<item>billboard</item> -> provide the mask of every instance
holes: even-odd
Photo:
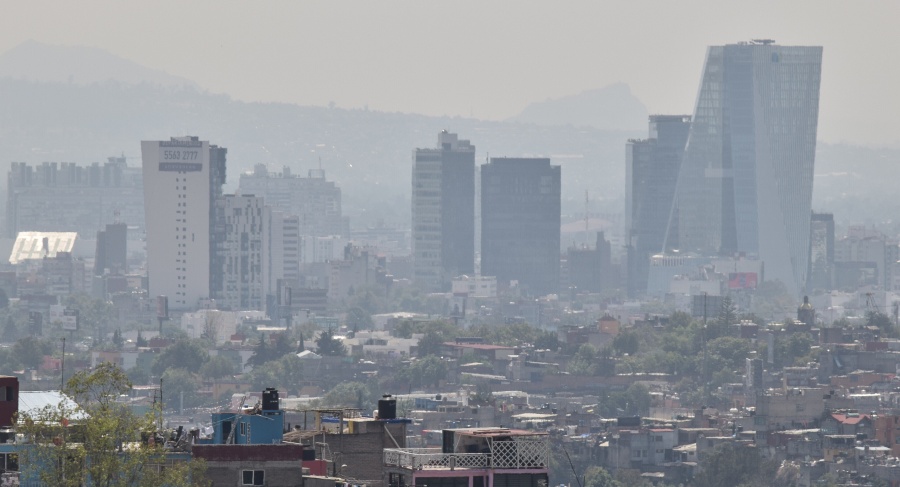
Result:
[[[69,331],[75,331],[78,329],[79,319],[79,311],[71,309],[65,309],[61,320],[62,324],[62,329]]]
[[[729,273],[728,288],[731,289],[756,289],[758,280],[756,272],[742,272],[740,273]]]
[[[161,295],[157,297],[157,320],[168,320],[169,316],[168,300],[167,296]]]
[[[692,316],[696,318],[707,317],[714,317],[718,315],[722,307],[724,296],[700,295],[692,295]]]

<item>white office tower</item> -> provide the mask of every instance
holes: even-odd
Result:
[[[147,264],[150,296],[167,296],[170,310],[188,310],[196,308],[200,300],[211,296],[211,260],[212,250],[211,227],[215,199],[221,195],[221,187],[225,180],[226,150],[194,137],[174,137],[167,141],[141,141],[145,207]]]

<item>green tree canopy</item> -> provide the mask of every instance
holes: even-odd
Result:
[[[695,476],[693,486],[698,487],[747,486],[769,486],[775,475],[777,466],[763,461],[755,447],[741,445],[729,442],[720,445],[704,456],[700,463],[700,472]]]
[[[209,354],[199,341],[186,339],[181,339],[163,350],[156,358],[151,368],[154,375],[161,376],[168,368],[178,368],[193,371],[199,371],[204,363],[209,359]]]
[[[211,356],[209,360],[201,366],[200,373],[204,378],[213,380],[233,376],[235,373],[235,366],[233,362],[227,358],[221,355],[214,355],[216,356]]]
[[[162,376],[163,386],[163,399],[166,407],[172,409],[178,409],[183,397],[183,407],[188,408],[197,407],[202,405],[206,402],[202,396],[198,393],[201,384],[196,375],[188,370],[181,368],[168,368]]]
[[[376,405],[378,396],[366,383],[360,382],[342,382],[329,391],[321,400],[323,407],[352,407],[364,409],[369,409]]]
[[[27,336],[17,341],[12,348],[12,357],[15,361],[24,366],[31,369],[36,369],[41,365],[44,356],[52,353],[53,349],[51,342],[32,336]]]
[[[94,370],[77,372],[70,380],[64,391],[78,403],[65,402],[25,413],[18,430],[33,441],[21,450],[20,466],[24,478],[59,487],[93,486],[118,487],[132,486],[145,487],[164,485],[174,487],[207,486],[202,462],[192,460],[169,462],[163,445],[153,442],[141,442],[142,433],[153,433],[157,431],[155,422],[158,411],[144,416],[135,415],[129,408],[116,401],[119,395],[130,391],[131,385],[123,371],[113,364],[103,363]]]
[[[347,350],[340,339],[335,338],[333,330],[328,329],[322,331],[316,341],[317,348],[320,355],[337,356],[343,356],[347,354]]]

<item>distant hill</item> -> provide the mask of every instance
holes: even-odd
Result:
[[[0,76],[32,81],[85,84],[114,81],[122,83],[135,84],[145,83],[169,87],[184,87],[199,88],[195,83],[185,78],[171,75],[163,71],[151,69],[112,54],[102,49],[87,47],[72,47],[48,45],[30,39],[0,55]]]
[[[88,84],[44,83],[0,77],[0,178],[7,173],[9,162],[71,161],[86,164],[125,152],[130,164],[140,164],[140,141],[192,134],[228,148],[227,191],[236,189],[240,173],[260,162],[279,172],[286,165],[296,174],[304,174],[321,163],[328,179],[336,181],[343,190],[343,208],[353,227],[379,224],[410,225],[411,153],[415,147],[434,147],[441,129],[457,132],[476,146],[479,165],[488,156],[549,156],[562,167],[563,219],[583,219],[585,190],[589,191],[591,214],[622,212],[624,191],[624,145],[628,138],[646,136],[645,131],[616,131],[477,120],[457,117],[431,117],[422,115],[270,103],[248,103],[191,89],[113,82]]]
[[[228,148],[228,190],[236,190],[239,173],[260,162],[279,172],[286,165],[297,175],[322,165],[328,179],[336,181],[343,190],[343,209],[354,228],[380,224],[409,226],[410,218],[411,152],[415,147],[434,147],[438,131],[445,129],[456,132],[476,145],[479,164],[489,156],[547,156],[562,167],[562,200],[563,224],[584,220],[586,190],[590,217],[609,220],[620,233],[625,191],[624,145],[629,138],[646,137],[647,111],[623,84],[532,105],[511,121],[494,122],[458,117],[431,117],[422,115],[270,103],[244,103],[225,96],[203,93],[190,81],[146,68],[93,48],[60,48],[29,42],[0,55],[0,178],[4,179],[11,161],[38,163],[45,161],[89,163],[124,153],[131,164],[140,165],[140,141],[192,134]],[[896,201],[896,182],[900,177],[900,150],[818,143],[813,207],[817,211],[834,212],[837,224],[893,222],[894,234],[900,236],[900,205]],[[625,244],[614,231],[606,233],[620,250]],[[6,195],[0,194],[0,216]]]
[[[641,130],[647,127],[648,112],[644,104],[632,94],[627,84],[617,83],[599,89],[587,91],[574,95],[530,104],[519,114],[509,119],[509,121],[547,125],[568,125],[594,128],[604,130]]]

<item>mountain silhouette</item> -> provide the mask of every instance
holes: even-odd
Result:
[[[509,119],[511,121],[544,125],[570,125],[578,127],[586,126],[602,130],[641,130],[647,127],[648,113],[647,108],[632,94],[627,84],[617,83],[602,88],[588,91],[577,94],[530,104],[519,114]]]
[[[171,75],[161,70],[151,69],[98,48],[58,46],[45,44],[32,40],[24,42],[0,55],[0,77],[5,77],[30,81],[64,83],[72,83],[82,85],[114,81],[127,84],[139,84],[143,83],[168,87],[184,87],[199,89],[198,85],[188,79]]]

